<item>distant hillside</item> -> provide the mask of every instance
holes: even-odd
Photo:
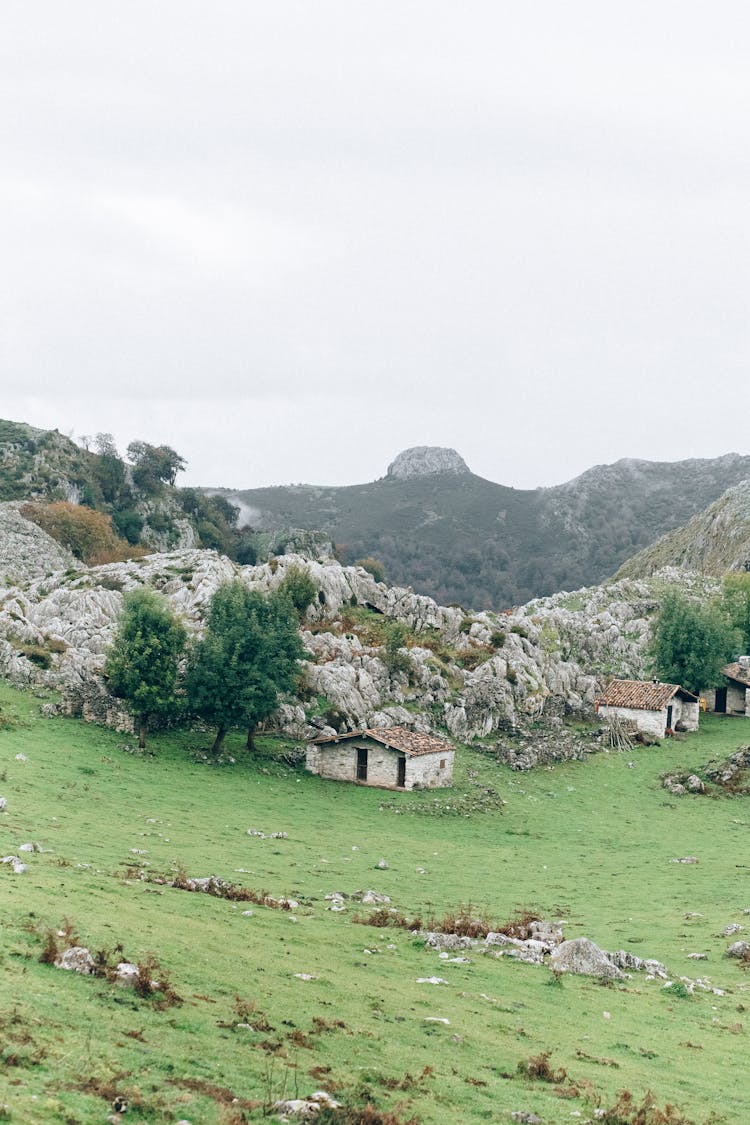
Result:
[[[223,500],[192,489],[174,488],[174,477],[185,462],[170,447],[137,442],[129,463],[120,458],[109,435],[97,435],[98,453],[83,448],[56,430],[46,431],[24,424],[0,419],[0,501],[31,501],[36,505],[37,517],[43,518],[47,504],[74,505],[82,516],[88,508],[110,518],[114,535],[120,539],[123,548],[140,546],[149,550],[199,546],[234,552],[238,539],[234,527],[237,513]],[[59,541],[70,547],[63,534]]]
[[[630,460],[593,468],[568,483],[551,488],[521,491],[473,475],[455,451],[420,448],[400,454],[383,478],[369,484],[341,487],[302,485],[221,492],[229,501],[242,504],[244,517],[257,530],[281,532],[285,527],[319,529],[336,542],[345,563],[372,556],[383,563],[390,582],[410,585],[444,604],[457,603],[477,609],[518,605],[534,597],[595,584],[612,574],[625,560],[669,530],[680,526],[736,483],[750,477],[750,457],[731,454],[715,459],[664,463]]]
[[[697,514],[683,526],[669,533],[625,563],[617,573],[616,578],[631,578],[647,577],[664,567],[670,566],[713,576],[720,576],[730,571],[750,571],[750,481],[745,481],[731,488],[705,510]]]

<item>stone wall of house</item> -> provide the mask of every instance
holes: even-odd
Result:
[[[667,713],[665,709],[658,711],[647,711],[642,709],[600,706],[598,714],[601,719],[605,719],[609,716],[618,716],[627,721],[633,722],[639,729],[663,739],[665,733]]]
[[[453,771],[455,752],[447,749],[443,754],[425,754],[407,758],[405,788],[410,789],[416,787],[420,788],[451,787],[453,783]]]
[[[327,779],[357,782],[357,751],[360,746],[366,747],[368,754],[367,784],[392,788],[397,787],[397,753],[375,742],[370,743],[351,740],[347,740],[326,747],[316,746],[308,746],[307,750],[306,765],[308,769]]]
[[[357,753],[361,746],[368,750],[367,782],[358,782],[378,787],[398,788],[398,753],[376,742],[345,740],[340,743],[327,746],[308,744],[306,751],[306,769],[324,778],[334,780],[357,782]],[[447,749],[444,754],[406,755],[405,789],[441,787],[451,787],[455,752]]]
[[[678,720],[683,723],[688,731],[693,731],[698,729],[699,725],[699,702],[682,701],[674,699],[673,727]]]
[[[742,715],[746,715],[746,689],[734,683],[729,683],[727,687],[727,691],[726,710],[727,714]]]
[[[738,685],[727,684],[726,714],[743,715],[750,716],[750,692]],[[708,689],[701,693],[706,702],[706,707],[709,712],[716,712],[716,689]]]

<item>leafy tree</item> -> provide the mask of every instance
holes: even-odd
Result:
[[[140,748],[145,747],[147,728],[154,719],[175,713],[178,707],[178,665],[186,644],[186,632],[166,602],[151,589],[141,588],[124,595],[122,612],[115,637],[106,659],[105,668],[110,694],[125,700],[136,720]]]
[[[721,683],[721,669],[738,645],[738,633],[719,604],[714,601],[699,603],[689,599],[675,589],[665,595],[660,612],[653,626],[650,653],[655,672],[666,682],[677,683],[694,693]]]
[[[740,649],[746,654],[750,652],[750,573],[742,572],[732,572],[725,576],[723,586],[723,605],[732,623],[739,631],[741,635]]]
[[[408,653],[404,651],[408,635],[408,631],[403,623],[397,622],[391,622],[387,628],[384,647],[383,660],[387,667],[392,673],[401,672],[409,672],[412,667],[411,660]]]
[[[94,475],[99,486],[104,500],[108,503],[114,503],[125,486],[126,482],[124,465],[119,456],[114,439],[110,433],[98,433],[94,440],[94,446],[99,459],[94,467]]]
[[[127,448],[127,454],[133,465],[133,480],[138,487],[148,492],[158,491],[162,484],[174,485],[177,473],[184,470],[187,464],[184,458],[167,445],[154,446],[142,441],[138,440],[130,443]]]
[[[219,756],[227,731],[232,727],[245,727],[248,733],[247,743],[249,750],[254,748],[253,734],[258,724],[275,711],[280,693],[292,690],[304,651],[298,632],[296,613],[290,600],[282,594],[274,593],[265,597],[257,591],[251,591],[238,579],[218,587],[209,606],[204,635],[194,648],[189,661],[186,688],[190,710],[218,729],[211,753]]]
[[[307,569],[295,564],[286,569],[283,579],[277,588],[278,593],[288,598],[294,607],[300,621],[304,618],[306,611],[316,598],[317,588]]]

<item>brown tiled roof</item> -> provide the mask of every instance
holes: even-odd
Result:
[[[698,698],[677,685],[651,681],[621,680],[613,680],[599,697],[597,703],[601,706],[607,706],[659,711],[665,708],[673,697],[679,692],[682,699],[694,700]]]
[[[434,753],[443,753],[454,749],[452,745],[442,739],[422,733],[411,731],[403,727],[397,726],[388,728],[371,728],[313,740],[314,744],[337,743],[348,739],[368,737],[392,749],[401,751],[413,756]]]
[[[734,662],[727,665],[722,668],[722,673],[729,678],[734,680],[745,686],[750,686],[750,667],[749,667],[738,662]]]

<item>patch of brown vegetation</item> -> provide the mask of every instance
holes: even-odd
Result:
[[[390,1111],[380,1111],[373,1105],[369,1103],[360,1108],[344,1107],[337,1108],[323,1107],[315,1117],[316,1125],[421,1125],[419,1118],[413,1116],[406,1119],[400,1116],[398,1112]]]
[[[626,1089],[619,1092],[616,1102],[611,1107],[604,1107],[599,1104],[596,1111],[597,1121],[607,1125],[693,1125],[675,1106],[668,1103],[662,1109],[656,1104],[655,1097],[651,1091],[647,1091],[642,1100],[638,1103],[631,1091]]]
[[[550,1064],[551,1051],[544,1051],[536,1055],[519,1061],[517,1065],[517,1072],[533,1080],[545,1082],[556,1085],[562,1084],[567,1079],[567,1072],[564,1067],[554,1071]]]
[[[261,1107],[263,1103],[259,1101],[239,1097],[231,1090],[198,1078],[169,1078],[165,1080],[171,1085],[205,1096],[222,1106],[251,1111]]]

